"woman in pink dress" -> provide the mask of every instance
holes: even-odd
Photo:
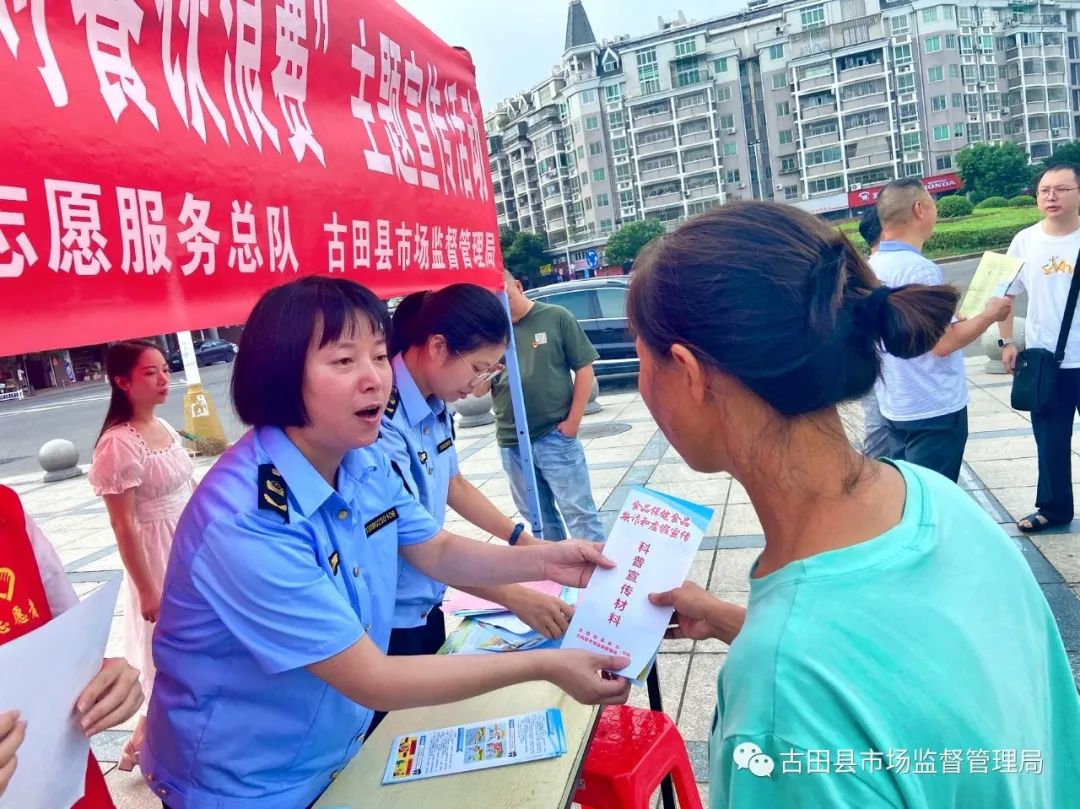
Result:
[[[89,480],[96,493],[104,498],[125,571],[126,593],[124,628],[125,656],[130,664],[139,669],[146,699],[136,727],[123,752],[118,768],[130,771],[137,762],[137,755],[145,730],[145,707],[149,702],[155,671],[152,655],[153,624],[157,619],[166,567],[176,524],[193,490],[193,464],[173,427],[154,415],[156,407],[166,401],[169,388],[169,368],[157,345],[142,340],[112,344],[106,356],[106,370],[112,390],[110,405],[94,451]]]

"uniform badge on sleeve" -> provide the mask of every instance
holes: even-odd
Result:
[[[450,436],[437,445],[437,449],[440,454],[444,453],[446,451],[452,447],[454,442],[452,438]]]
[[[369,537],[387,525],[397,520],[399,516],[396,508],[390,508],[365,524],[365,534]]]
[[[258,508],[272,511],[282,516],[287,524],[290,520],[287,499],[287,486],[280,472],[271,464],[261,464],[258,468]]]

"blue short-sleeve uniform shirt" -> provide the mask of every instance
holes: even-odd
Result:
[[[383,416],[378,445],[388,457],[395,472],[400,475],[405,485],[438,524],[442,526],[445,520],[450,482],[460,471],[455,446],[451,414],[442,400],[434,396],[424,397],[402,358],[399,354],[392,361],[396,389]],[[401,558],[393,627],[410,628],[423,625],[432,609],[443,600],[446,584],[435,581]]]
[[[154,641],[157,674],[150,704],[147,739],[139,763],[151,787],[171,809],[292,809],[310,804],[359,749],[373,712],[351,701],[305,668],[344,651],[366,634],[385,652],[388,645],[395,597],[399,547],[426,541],[439,532],[436,523],[405,489],[382,452],[372,446],[348,452],[339,469],[336,489],[325,482],[281,429],[264,427],[249,432],[217,462],[196,490],[176,529]]]

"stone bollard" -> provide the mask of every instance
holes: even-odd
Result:
[[[466,398],[453,403],[452,408],[461,418],[457,425],[463,428],[469,428],[487,425],[494,422],[494,417],[491,412],[492,400],[490,391],[479,398],[470,394]]]
[[[1006,371],[1002,362],[1002,350],[997,343],[999,336],[998,328],[991,326],[982,336],[980,341],[981,347],[988,358],[984,369],[987,374],[1005,374]],[[1025,347],[1025,319],[1021,317],[1014,317],[1014,336],[1018,349],[1022,351]]]
[[[73,443],[64,439],[54,439],[45,443],[40,449],[38,455],[39,464],[45,471],[43,482],[48,483],[60,481],[80,476],[84,474],[83,470],[78,466],[79,453]]]
[[[594,375],[591,393],[587,404],[584,410],[584,415],[590,415],[599,412],[602,408],[602,404],[598,401],[599,391],[599,384]]]

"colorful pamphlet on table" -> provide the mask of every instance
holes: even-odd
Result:
[[[621,674],[639,685],[644,683],[673,614],[673,609],[654,606],[647,598],[650,593],[664,592],[679,586],[685,581],[713,514],[712,509],[636,485],[630,491],[604,546],[604,554],[616,564],[614,568],[594,571],[587,587],[579,595],[575,613],[562,644],[562,648],[579,648],[630,657],[631,663]]]
[[[559,757],[567,752],[566,740],[561,713],[556,707],[546,710],[473,724],[410,733],[399,736],[393,741],[382,784],[395,784],[419,779],[472,771]]]

